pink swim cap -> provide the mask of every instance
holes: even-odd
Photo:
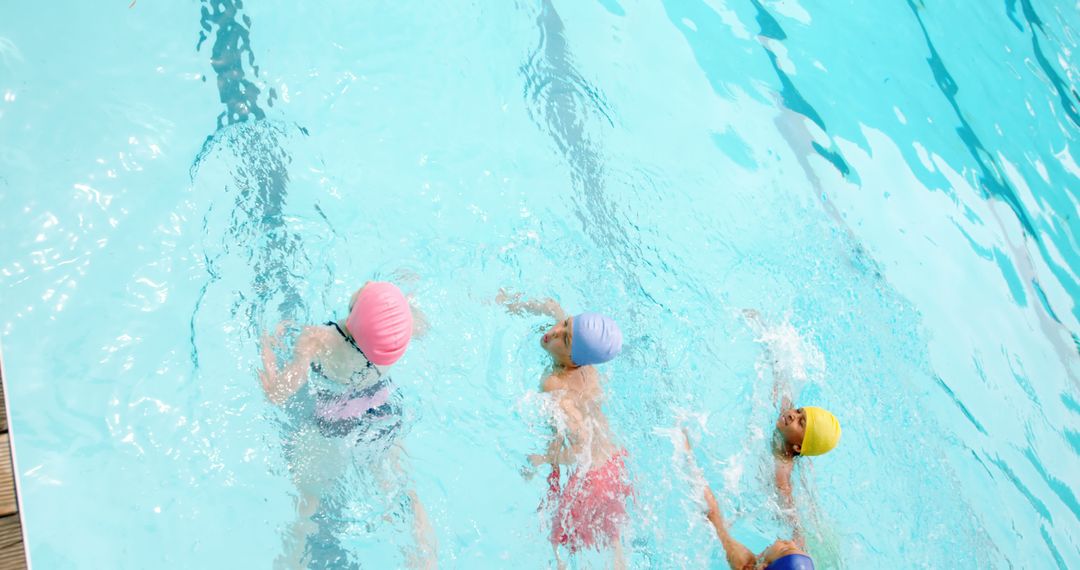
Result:
[[[404,353],[411,338],[413,322],[412,314],[406,298],[396,286],[387,282],[370,282],[359,292],[346,323],[346,327],[363,353],[374,365],[387,366],[396,362]]]

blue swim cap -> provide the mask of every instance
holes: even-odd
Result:
[[[810,557],[803,554],[791,554],[782,557],[772,562],[765,570],[814,570],[814,564]]]
[[[592,312],[585,312],[573,317],[572,330],[571,358],[575,365],[581,366],[597,364],[609,361],[621,351],[622,343],[622,335],[620,329],[610,317]]]

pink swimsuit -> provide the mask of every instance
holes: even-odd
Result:
[[[556,465],[548,479],[549,487],[548,501],[556,505],[550,539],[553,544],[566,546],[573,553],[584,547],[596,548],[610,545],[618,540],[621,526],[627,521],[626,500],[634,494],[626,472],[624,460],[627,454],[625,450],[620,450],[609,458],[603,465],[589,470],[582,479],[579,469],[572,473],[565,487],[560,490],[560,468]]]

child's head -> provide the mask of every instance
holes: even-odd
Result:
[[[785,443],[785,447],[792,453],[807,456],[814,456],[824,454],[835,447],[841,437],[841,429],[838,421],[834,415],[821,408],[810,406],[782,411],[775,426]]]
[[[381,366],[388,366],[394,363],[404,354],[412,335],[413,320],[412,313],[407,300],[396,286],[387,282],[368,282],[354,294],[350,303],[350,313],[346,322],[346,327],[359,348],[372,363]]]
[[[552,357],[556,363],[566,367],[582,366],[602,363],[611,360],[622,350],[622,335],[620,330],[611,318],[597,313],[585,312],[557,323],[546,332],[541,339],[541,345]]]
[[[813,570],[814,566],[811,558],[793,542],[789,540],[777,540],[765,550],[762,556],[762,562],[765,566],[765,570]]]

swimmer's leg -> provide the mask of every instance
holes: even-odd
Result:
[[[413,533],[415,549],[408,557],[410,568],[416,568],[426,570],[432,570],[437,568],[437,540],[425,510],[414,490],[410,489],[407,493],[411,503],[413,512]]]
[[[413,516],[413,531],[414,547],[412,551],[405,553],[409,568],[428,570],[437,568],[437,555],[438,545],[436,536],[425,508],[416,493],[406,475],[403,463],[404,448],[399,444],[390,449],[387,459],[391,472],[398,480],[407,481],[406,495],[410,504]],[[385,478],[381,478],[380,484],[385,492],[392,492],[392,486]]]
[[[324,437],[313,426],[305,426],[292,434],[285,450],[288,466],[298,493],[296,501],[297,518],[283,537],[283,553],[274,561],[274,567],[283,569],[306,568],[313,566],[317,562],[311,558],[317,554],[319,544],[336,542],[333,531],[323,528],[328,517],[323,511],[328,507],[322,499],[344,473],[349,462],[339,443]],[[312,548],[313,537],[316,547]],[[338,558],[337,553],[330,558]]]
[[[308,564],[305,559],[305,550],[308,537],[318,529],[312,518],[318,509],[321,500],[316,496],[301,494],[296,500],[297,518],[283,537],[283,552],[275,559],[273,567],[277,570],[285,570],[306,568]]]
[[[625,570],[627,567],[624,555],[622,543],[619,537],[616,537],[614,543],[614,566],[615,570]]]
[[[349,497],[339,495],[323,501],[323,505],[315,515],[314,519],[318,525],[318,532],[308,537],[307,561],[309,570],[362,570],[360,564],[342,542],[342,537],[347,536],[349,532],[348,512]]]
[[[558,545],[553,544],[553,556],[556,562],[556,567],[560,570],[565,570],[566,566],[559,553]]]

